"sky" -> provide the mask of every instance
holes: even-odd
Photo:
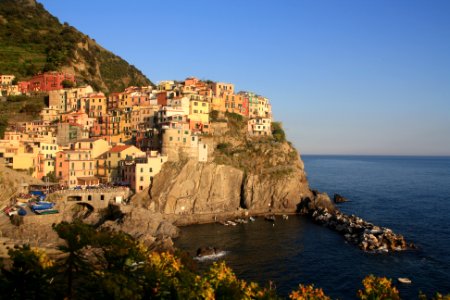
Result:
[[[140,69],[152,82],[171,79],[181,80],[190,76],[217,81],[234,83],[237,90],[253,91],[270,99],[275,119],[283,123],[288,139],[304,154],[413,155],[450,155],[450,0],[419,0],[284,0],[172,1],[162,0],[96,1],[40,0],[44,7],[62,22],[67,22]]]

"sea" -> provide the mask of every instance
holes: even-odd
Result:
[[[436,292],[450,294],[450,157],[356,156],[302,156],[310,185],[314,189],[328,193],[331,198],[335,192],[345,197],[350,201],[338,205],[339,209],[348,214],[354,214],[377,225],[390,228],[395,232],[403,235],[407,241],[415,244],[418,249],[386,254],[365,253],[353,245],[346,243],[342,236],[301,216],[290,216],[288,220],[279,219],[273,224],[260,218],[253,222],[230,227],[217,224],[195,225],[182,228],[180,237],[175,240],[175,245],[193,255],[199,246],[213,246],[225,250],[224,255],[213,260],[198,261],[199,270],[205,270],[215,261],[225,260],[239,278],[255,281],[262,285],[272,284],[281,296],[286,296],[300,284],[313,284],[334,299],[356,299],[357,290],[362,288],[362,279],[369,274],[391,278],[403,299],[416,299],[420,291],[430,296]],[[411,279],[411,285],[398,282],[399,276]]]

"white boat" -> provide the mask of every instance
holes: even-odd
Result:
[[[283,220],[288,220],[288,215],[283,214],[285,215],[282,216]]]
[[[250,216],[249,220],[252,222],[254,222],[256,219],[254,217]]]
[[[238,224],[230,220],[226,222],[229,224],[227,225],[235,226]]]
[[[406,284],[410,284],[413,282],[408,278],[404,278],[400,277],[399,279],[398,277],[398,281],[401,283]]]

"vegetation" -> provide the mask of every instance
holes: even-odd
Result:
[[[152,84],[140,71],[119,57],[103,49],[87,36],[83,34],[67,23],[61,24],[59,20],[45,10],[42,4],[27,0],[0,0],[0,72],[5,74],[12,73],[21,79],[25,79],[39,72],[46,71],[57,71],[64,67],[73,68],[78,80],[87,83],[100,90],[107,91],[120,91],[127,85],[147,85]],[[85,65],[84,70],[76,68],[81,65]]]
[[[274,139],[278,142],[285,142],[286,140],[286,136],[284,131],[280,122],[272,122],[272,135]]]
[[[8,96],[6,102],[0,102],[0,138],[4,138],[4,133],[10,121],[28,121],[32,120],[37,117],[42,108],[45,106],[46,98],[42,95],[35,95],[33,96]]]
[[[219,111],[215,110],[211,110],[211,112],[209,114],[210,120],[213,122],[217,122],[218,120],[219,115]]]
[[[11,262],[8,267],[4,266],[0,267],[0,293],[6,299],[281,299],[272,284],[263,287],[256,283],[239,279],[224,262],[214,264],[207,270],[202,273],[196,271],[192,259],[185,255],[177,255],[166,252],[150,252],[141,244],[125,233],[112,231],[105,229],[96,230],[93,226],[76,221],[72,223],[62,222],[53,227],[64,243],[58,248],[64,253],[55,260],[49,258],[44,251],[26,245],[8,250]],[[357,293],[359,299],[400,299],[398,291],[388,279],[370,275],[363,280],[363,289]],[[289,293],[289,299],[311,299],[326,300],[331,299],[323,290],[312,285],[299,285],[298,289]],[[445,296],[438,294],[432,299],[449,299],[450,295]],[[420,294],[419,299],[426,299],[426,295]]]

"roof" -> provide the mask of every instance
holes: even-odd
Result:
[[[94,142],[98,140],[103,140],[103,138],[95,137],[93,137],[91,138],[80,139],[75,142]]]
[[[109,150],[109,152],[114,153],[122,152],[123,151],[131,147],[131,145],[117,145],[113,147]]]

